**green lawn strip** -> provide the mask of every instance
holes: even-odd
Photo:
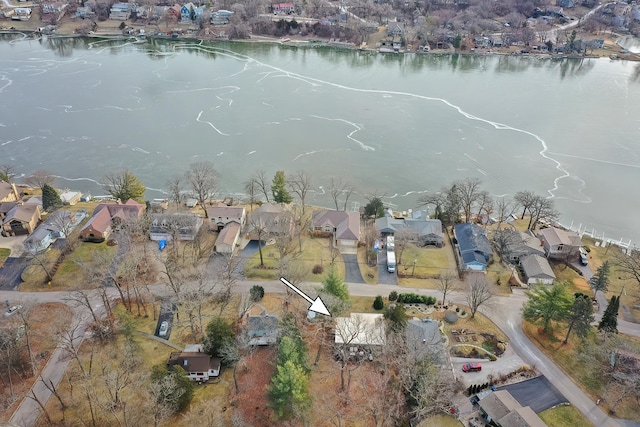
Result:
[[[10,255],[11,254],[11,250],[7,248],[0,248],[0,266],[2,266],[6,260]]]
[[[347,316],[351,313],[382,313],[382,311],[375,310],[373,307],[374,297],[357,297],[351,296],[349,300],[351,305],[348,313],[343,315]],[[385,307],[388,302],[386,299],[387,295],[382,295],[385,299]]]
[[[546,410],[538,414],[541,419],[546,423],[548,427],[568,427],[581,426],[583,427],[594,426],[584,415],[573,406],[569,405],[564,405],[558,406]]]

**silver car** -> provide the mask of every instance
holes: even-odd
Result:
[[[163,321],[160,326],[159,332],[159,336],[162,337],[168,336],[167,335],[168,330],[168,326],[169,326],[167,321]]]
[[[19,310],[23,307],[20,305],[15,305],[15,306],[10,307],[8,311],[4,313],[4,317],[9,317],[13,315]]]

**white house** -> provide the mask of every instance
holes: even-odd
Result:
[[[220,232],[216,240],[214,250],[219,253],[233,253],[235,249],[240,235],[241,227],[239,223],[232,221],[225,226]]]
[[[212,231],[221,231],[225,226],[231,222],[237,222],[241,227],[244,227],[246,220],[246,210],[242,207],[229,206],[219,203],[206,209],[209,220],[209,229]]]

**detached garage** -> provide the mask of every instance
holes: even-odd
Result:
[[[533,254],[521,258],[520,260],[525,282],[530,285],[540,283],[549,285],[553,284],[556,277],[547,259],[539,255]]]

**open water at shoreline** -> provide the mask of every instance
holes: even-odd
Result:
[[[332,205],[325,192],[331,176],[340,176],[358,185],[357,201],[362,202],[364,193],[376,192],[401,209],[413,208],[416,196],[467,176],[483,179],[483,188],[498,196],[526,189],[553,197],[566,225],[582,226],[608,238],[640,241],[638,182],[640,178],[640,64],[605,59],[557,60],[503,56],[419,55],[377,55],[364,52],[327,49],[304,49],[268,44],[149,41],[107,41],[81,38],[23,39],[19,36],[0,37],[0,162],[13,161],[22,172],[45,168],[60,176],[57,186],[101,194],[97,181],[109,171],[129,167],[151,188],[146,197],[159,197],[168,177],[185,171],[193,160],[212,160],[221,176],[221,194],[239,194],[243,182],[256,170],[306,170],[313,176],[315,187],[310,203]]]

